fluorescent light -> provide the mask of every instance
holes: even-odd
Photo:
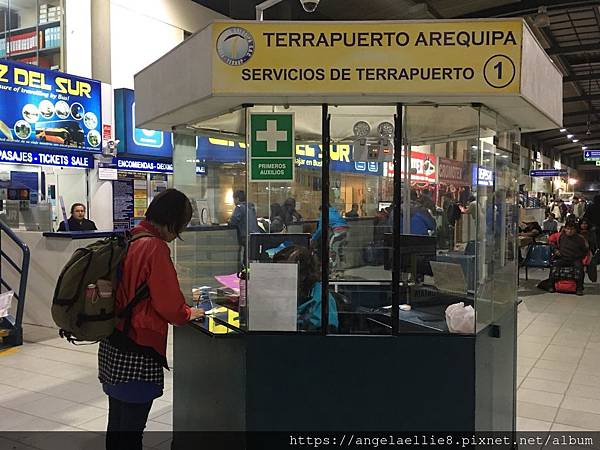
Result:
[[[558,131],[562,132],[566,132],[568,130],[566,128],[562,128]]]
[[[579,139],[574,139],[571,141],[575,143],[579,142]]]
[[[582,146],[582,150],[586,150],[589,148],[586,146]]]
[[[570,139],[574,137],[574,135],[572,134],[567,134],[567,138]]]

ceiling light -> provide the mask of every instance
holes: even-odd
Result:
[[[567,138],[570,139],[571,139],[575,136],[572,134],[567,134]]]
[[[549,26],[550,24],[550,17],[547,13],[547,9],[545,6],[541,6],[538,8],[538,12],[537,14],[534,18],[534,25],[539,28],[544,28]]]
[[[561,128],[559,131],[564,133],[565,132],[568,130],[565,128]]]
[[[586,150],[589,148],[586,146],[582,146],[582,150]]]
[[[579,139],[573,139],[572,142],[575,143],[579,142]]]

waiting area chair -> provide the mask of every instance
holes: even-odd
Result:
[[[550,268],[552,265],[552,247],[550,244],[534,242],[527,249],[526,255],[520,266],[525,268],[525,279],[528,280],[528,268],[532,267],[535,268]]]

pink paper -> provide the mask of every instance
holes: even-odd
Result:
[[[225,287],[239,291],[239,279],[237,273],[236,273],[229,275],[225,275],[215,276],[215,279]]]

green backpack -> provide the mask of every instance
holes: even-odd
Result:
[[[121,235],[115,235],[93,243],[84,248],[77,249],[62,270],[55,288],[51,310],[54,322],[60,329],[60,336],[73,343],[81,341],[100,341],[113,333],[118,320],[125,318],[128,326],[132,310],[141,301],[149,297],[148,286],[144,283],[136,291],[135,297],[129,302],[125,310],[116,315],[115,306],[116,289],[120,280],[122,263],[131,242],[143,237],[152,237],[152,234],[141,232],[130,238]]]

